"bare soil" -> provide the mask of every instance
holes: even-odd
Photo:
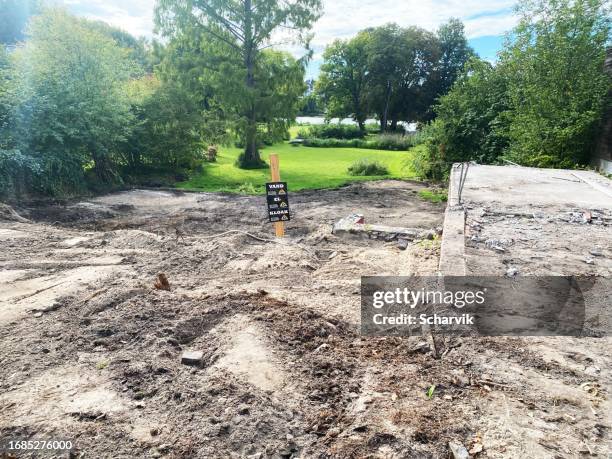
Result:
[[[403,252],[393,241],[340,239],[330,233],[335,220],[355,212],[364,214],[367,222],[426,229],[442,226],[444,205],[425,202],[416,195],[424,186],[411,182],[386,181],[352,185],[339,190],[295,193],[290,197],[294,213],[284,240],[273,242],[262,198],[217,194],[132,191],[69,204],[23,206],[0,214],[0,440],[70,438],[76,446],[72,457],[267,458],[448,458],[450,441],[463,444],[477,457],[606,457],[610,428],[610,341],[560,338],[509,338],[445,339],[442,358],[434,358],[428,338],[366,338],[359,335],[360,275],[434,275],[438,267],[439,241],[415,241]],[[198,368],[180,363],[183,351],[202,351],[204,360]],[[170,292],[152,287],[159,273],[165,273],[171,285]]]

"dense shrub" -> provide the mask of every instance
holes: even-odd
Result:
[[[377,160],[361,159],[356,161],[348,167],[348,171],[349,175],[356,176],[381,176],[388,175],[389,173],[387,166],[383,163]]]
[[[360,130],[358,126],[337,124],[325,124],[321,125],[314,125],[303,128],[298,131],[298,138],[309,139],[315,138],[320,139],[343,139],[348,140],[365,138],[366,132]]]
[[[410,160],[412,169],[425,178],[445,178],[453,162],[474,161],[487,164],[499,162],[503,157],[523,165],[539,167],[578,167],[587,163],[594,147],[595,135],[612,81],[604,72],[605,46],[610,30],[609,9],[602,0],[543,0],[539,2],[519,2],[520,21],[500,55],[499,61],[495,66],[477,59],[469,61],[463,74],[435,108],[438,119],[424,131],[419,140],[423,145]]]
[[[431,136],[422,139],[422,143],[411,150],[411,155],[406,162],[406,166],[415,173],[417,177],[424,179],[439,181],[446,180],[449,174],[451,165],[446,159],[444,146],[439,143],[439,132],[441,129],[437,121],[431,124],[428,134]]]
[[[507,126],[507,118],[508,102],[506,94],[507,78],[501,66],[495,67],[488,63],[473,58],[466,66],[466,71],[457,81],[450,92],[442,98],[435,108],[438,118],[424,127],[412,138],[419,146],[409,160],[409,167],[421,178],[435,180],[443,180],[447,178],[452,164],[456,162],[475,161],[486,164],[495,163],[508,149]]]
[[[387,134],[382,134],[375,137],[366,139],[353,139],[349,140],[343,139],[333,139],[311,138],[305,139],[303,145],[311,147],[324,148],[354,148],[397,151],[406,151],[416,144],[413,135]]]
[[[544,0],[537,2],[519,2],[518,9],[520,20],[512,35],[513,40],[500,55],[500,62],[507,68],[508,78],[507,92],[510,108],[508,134],[510,141],[507,158],[524,165],[539,167],[574,167],[588,163],[595,145],[597,129],[604,112],[606,95],[612,86],[612,78],[605,73],[606,45],[611,44],[612,6],[609,0]]]
[[[412,135],[392,134],[388,133],[379,135],[373,139],[368,141],[372,146],[372,148],[383,150],[403,151],[409,149],[415,145],[415,140]]]
[[[309,139],[305,139],[303,143],[304,146],[319,148],[365,148],[365,144],[366,142],[360,139],[347,140],[339,139],[328,139],[313,138]]]
[[[39,163],[31,158],[24,155],[18,150],[0,150],[0,196],[5,198],[10,196],[21,195],[27,190],[32,188],[38,177],[41,173],[41,168]]]
[[[0,150],[0,198],[12,198],[35,194],[42,194],[54,196],[61,195],[68,195],[84,191],[84,177],[82,164],[72,158],[62,157],[58,154],[36,155],[25,154],[18,150]]]
[[[182,88],[171,82],[160,81],[155,77],[148,76],[131,82],[129,86],[130,104],[132,114],[137,121],[134,125],[122,151],[123,161],[130,173],[147,173],[151,170],[169,171],[194,168],[204,157],[205,144],[203,140],[203,128],[198,128],[202,124],[202,114],[197,102]]]

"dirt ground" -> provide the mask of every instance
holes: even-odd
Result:
[[[444,205],[425,202],[416,195],[423,185],[409,182],[385,181],[352,185],[339,190],[293,193],[291,199],[293,215],[285,241],[273,242],[262,198],[208,193],[190,194],[153,191],[130,191],[76,203],[17,206],[18,216],[0,208],[0,444],[10,439],[71,439],[76,446],[72,457],[115,458],[148,457],[189,458],[448,458],[450,442],[462,444],[476,457],[507,458],[606,457],[610,430],[610,341],[560,338],[505,338],[445,339],[442,358],[434,358],[428,338],[368,338],[359,336],[360,275],[416,275],[437,273],[440,241],[415,241],[403,252],[394,241],[341,239],[331,234],[332,223],[354,212],[364,213],[367,222],[426,229],[442,226]],[[196,368],[180,363],[183,351],[203,351],[203,364]],[[155,277],[162,272],[168,276],[171,291],[154,289]]]

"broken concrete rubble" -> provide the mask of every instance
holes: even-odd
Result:
[[[413,241],[419,239],[435,239],[437,232],[434,230],[427,230],[415,228],[408,228],[371,224],[367,224],[363,215],[359,214],[353,214],[338,221],[333,227],[332,234],[343,237],[353,237],[357,239],[371,239],[387,241],[387,242],[399,240]]]
[[[469,459],[469,454],[467,449],[461,444],[453,442],[449,442],[449,448],[453,459]]]
[[[203,359],[203,352],[199,351],[184,351],[181,357],[181,363],[185,365],[192,366],[201,366]]]

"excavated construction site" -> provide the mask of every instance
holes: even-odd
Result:
[[[73,202],[29,202],[0,208],[0,445],[15,439],[68,439],[75,447],[61,457],[127,458],[137,457],[192,458],[534,458],[607,457],[610,437],[611,346],[609,338],[515,337],[447,338],[434,350],[430,337],[368,337],[360,335],[360,277],[376,275],[434,275],[439,272],[441,249],[446,236],[445,206],[420,199],[423,183],[399,181],[382,181],[350,185],[337,190],[291,193],[292,219],[287,226],[287,237],[278,240],[267,220],[265,198],[224,194],[134,190]],[[487,188],[476,167],[464,188],[465,233],[453,237],[466,243],[448,253],[459,253],[467,272],[509,275],[548,273],[612,275],[612,207],[605,194],[597,204],[542,203],[536,218],[491,198],[498,191]],[[366,224],[365,232],[333,231],[340,221],[358,215]],[[38,457],[37,451],[23,451],[16,457]]]

